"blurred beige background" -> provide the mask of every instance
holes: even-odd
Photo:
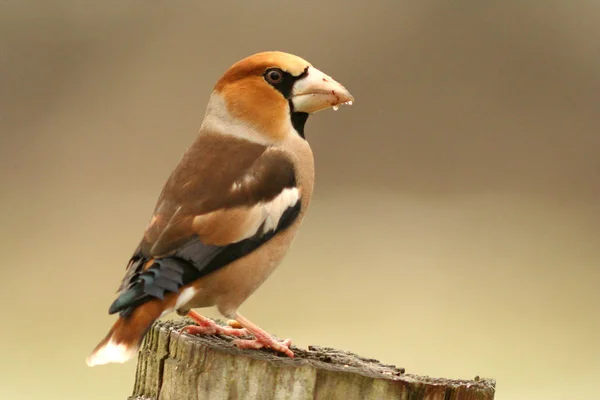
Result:
[[[600,54],[600,4],[596,1],[360,1],[147,2],[141,1],[0,1],[0,209],[2,265],[1,295],[2,305],[0,399],[125,399],[132,391],[135,363],[88,368],[83,360],[114,320],[107,312],[127,261],[138,242],[165,179],[197,132],[212,85],[233,62],[255,52],[274,48],[298,54],[346,85],[357,99],[354,107],[316,114],[307,124],[307,135],[316,155],[317,179],[315,198],[298,238],[282,267],[241,308],[250,319],[279,336],[292,337],[297,345],[321,344],[346,349],[406,368],[409,373],[461,378],[479,375],[497,379],[497,399],[563,399],[600,398]]]

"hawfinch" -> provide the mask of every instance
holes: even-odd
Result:
[[[289,339],[280,341],[238,313],[238,308],[265,280],[282,260],[299,227],[311,200],[314,178],[314,159],[304,131],[308,115],[327,108],[351,103],[354,99],[343,86],[299,57],[281,52],[263,52],[248,57],[234,64],[218,81],[210,97],[198,136],[185,153],[163,187],[148,225],[138,246],[129,261],[115,300],[108,313],[120,315],[106,336],[85,360],[89,366],[114,362],[123,363],[135,355],[144,336],[155,320],[173,311],[191,317],[197,324],[183,329],[192,334],[220,334],[236,336],[234,344],[240,348],[270,348],[293,358]],[[229,326],[221,326],[190,309],[216,306],[220,313],[231,320]]]

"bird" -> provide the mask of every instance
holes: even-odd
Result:
[[[330,108],[336,110],[342,105],[352,105],[354,98],[344,86],[299,56],[281,51],[266,51],[250,55],[234,63],[218,80],[209,97],[198,134],[169,175],[158,197],[153,213],[138,245],[128,262],[114,300],[107,311],[118,316],[111,328],[85,360],[89,366],[126,362],[136,355],[143,339],[154,321],[172,312],[193,319],[197,324],[187,326],[180,331],[190,334],[222,334],[234,337],[233,344],[241,349],[269,349],[293,358],[290,339],[280,340],[257,326],[238,311],[242,303],[253,294],[283,260],[303,220],[312,197],[314,182],[314,157],[305,135],[305,126],[309,115]],[[229,320],[229,325],[220,325],[192,309],[214,307]]]

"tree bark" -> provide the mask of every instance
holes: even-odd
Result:
[[[326,347],[311,346],[306,350],[293,347],[295,358],[291,359],[268,350],[241,350],[232,345],[231,338],[218,335],[192,336],[178,333],[182,327],[193,322],[187,318],[174,321],[159,321],[154,324],[146,336],[139,355],[133,393],[128,400],[142,400],[255,399],[267,400],[272,399],[312,400],[333,399],[352,400],[356,399],[459,400],[493,400],[495,391],[495,381],[490,379],[454,380],[406,374],[403,369],[350,353]]]

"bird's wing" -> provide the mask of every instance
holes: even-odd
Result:
[[[166,183],[157,203],[154,214],[136,251],[129,262],[126,274],[119,288],[119,295],[110,308],[109,313],[126,313],[138,305],[154,298],[163,298],[166,292],[177,292],[182,287],[255,250],[280,231],[286,228],[293,222],[300,212],[300,190],[297,186],[294,165],[288,154],[279,149],[237,139],[206,136],[199,139],[186,153]]]

